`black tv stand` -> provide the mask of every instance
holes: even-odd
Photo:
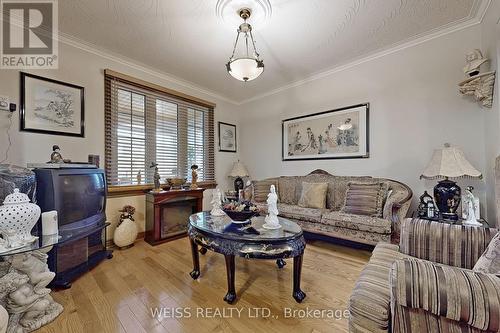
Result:
[[[48,264],[50,271],[57,273],[49,287],[56,289],[67,289],[71,287],[72,282],[84,273],[88,271],[105,259],[112,259],[112,250],[108,250],[105,243],[106,235],[106,229],[111,223],[102,223],[77,229],[62,228],[59,232],[61,238],[58,244],[54,246],[48,254]]]

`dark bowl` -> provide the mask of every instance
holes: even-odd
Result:
[[[232,220],[237,221],[245,221],[255,216],[256,216],[260,215],[258,211],[236,211],[223,209],[223,210]]]

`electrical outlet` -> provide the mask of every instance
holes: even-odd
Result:
[[[9,97],[7,96],[0,95],[0,110],[6,111],[10,111],[9,107],[10,103]]]

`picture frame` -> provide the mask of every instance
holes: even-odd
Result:
[[[23,72],[21,72],[20,83],[21,96],[20,105],[20,131],[57,135],[80,137],[84,137],[85,123],[85,110],[84,105],[85,91],[84,87],[52,79]]]
[[[218,122],[219,149],[220,152],[228,152],[237,153],[237,142],[236,129],[236,125],[223,122]]]
[[[289,118],[282,121],[282,161],[308,160],[339,159],[365,158],[369,158],[369,103],[364,103],[297,117]]]

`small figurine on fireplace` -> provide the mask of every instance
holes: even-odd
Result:
[[[153,192],[158,193],[162,191],[162,189],[160,185],[160,176],[158,170],[158,165],[156,162],[152,162],[150,168],[153,168],[154,166],[154,187],[152,191]]]
[[[198,166],[195,164],[194,163],[191,167],[191,171],[192,177],[190,188],[193,189],[197,189],[198,187],[197,182],[198,178],[198,174],[197,172]]]

